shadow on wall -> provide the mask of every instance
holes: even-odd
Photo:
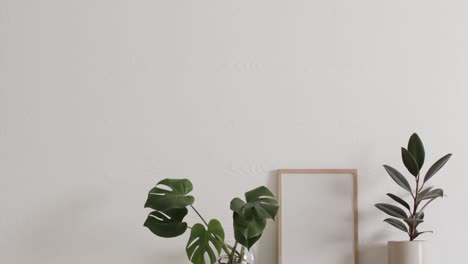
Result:
[[[373,233],[373,234],[365,240],[370,242],[366,244],[360,243],[360,250],[359,248],[360,256],[360,263],[385,264],[387,264],[387,247],[386,243],[382,242],[379,243],[374,241],[386,241],[386,234],[382,228],[381,231]],[[361,210],[359,217],[360,221],[359,226],[365,226],[370,225],[381,222],[378,215],[375,212],[376,208],[372,207],[368,210]]]
[[[256,244],[255,253],[256,260],[255,262],[260,264],[274,262],[272,263],[277,263],[278,255],[278,231],[278,220],[275,221],[268,224],[263,236],[257,245]],[[276,198],[278,193],[277,191],[278,187],[277,176],[277,171],[275,170],[269,172],[268,176],[267,186],[273,193],[274,191]]]
[[[387,262],[386,245],[384,244],[375,244],[371,245],[368,245],[360,248],[360,262],[363,263],[382,264],[386,264]]]

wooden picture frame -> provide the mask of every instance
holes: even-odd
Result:
[[[311,178],[314,174],[319,175],[325,175],[329,176],[345,174],[352,176],[352,204],[350,200],[350,209],[352,213],[352,218],[354,231],[352,232],[353,240],[352,252],[354,256],[354,264],[359,264],[359,250],[358,227],[358,174],[356,169],[280,169],[277,171],[278,183],[278,198],[280,209],[278,213],[278,264],[290,264],[283,261],[283,230],[284,232],[283,223],[283,200],[286,194],[283,189],[283,185],[284,177],[288,177],[287,174],[311,174]],[[308,263],[314,263],[312,259]],[[348,262],[342,262],[345,263],[350,263],[348,259]],[[320,196],[315,198],[321,198]]]

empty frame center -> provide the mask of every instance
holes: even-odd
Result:
[[[281,208],[279,230],[279,262],[285,264],[291,263],[304,264],[309,263],[332,264],[347,264],[351,263],[358,264],[357,235],[357,170],[319,170],[309,169],[303,170],[291,169],[291,170],[278,170],[279,189]]]

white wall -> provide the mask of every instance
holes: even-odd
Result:
[[[169,240],[158,239],[142,226],[148,212],[143,207],[147,191],[159,180],[166,177],[189,177],[195,185],[196,205],[209,218],[220,218],[228,231],[231,224],[228,206],[231,199],[262,183],[276,190],[274,170],[278,168],[358,168],[360,173],[360,234],[362,264],[385,264],[385,240],[406,238],[382,222],[385,217],[372,206],[377,202],[386,201],[385,192],[401,192],[385,174],[381,164],[388,163],[401,168],[399,149],[413,131],[418,131],[428,148],[430,162],[449,151],[455,154],[449,166],[432,182],[446,189],[449,198],[436,202],[427,214],[426,228],[436,230],[435,235],[427,237],[437,245],[432,253],[434,263],[463,261],[468,235],[466,204],[468,143],[467,136],[468,34],[468,1],[293,0],[289,1],[251,0],[224,1],[216,0],[179,1],[143,0],[0,0],[0,263],[24,264],[141,263],[185,263],[184,247],[187,237]],[[276,261],[276,227],[271,224],[257,249],[259,264],[270,264]]]

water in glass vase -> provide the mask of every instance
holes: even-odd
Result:
[[[236,250],[236,252],[233,256],[221,255],[218,260],[217,264],[254,264],[254,258],[253,249],[249,250],[246,248],[242,246],[238,246]],[[229,248],[232,249],[232,247],[228,245]]]

